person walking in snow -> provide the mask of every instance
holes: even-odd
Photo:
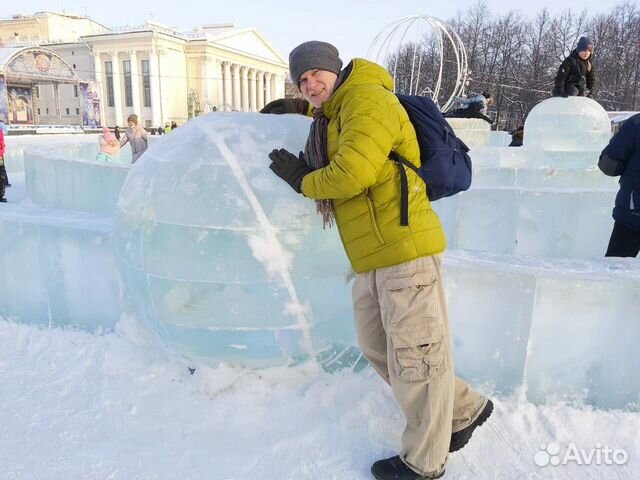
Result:
[[[96,157],[96,161],[115,163],[119,162],[119,156],[120,144],[114,133],[111,132],[109,128],[105,126],[102,128],[103,134],[98,137],[100,150]]]
[[[0,176],[2,176],[4,185],[6,187],[11,187],[11,183],[9,181],[4,159],[0,167]],[[8,136],[8,126],[3,122],[5,121],[0,120],[0,128],[3,136]],[[4,192],[1,197],[4,198]],[[3,151],[7,148],[4,146]]]
[[[598,165],[602,172],[609,176],[620,176],[619,187],[613,211],[614,225],[605,257],[636,257],[640,251],[640,114],[636,114],[625,121],[620,129],[601,153]]]
[[[554,87],[552,93],[553,97],[585,96],[590,97],[593,95],[595,86],[595,70],[592,62],[593,48],[593,44],[588,37],[581,37],[576,47],[560,66],[554,81]]]
[[[314,118],[304,152],[297,155],[278,148],[269,154],[271,170],[298,193],[315,200],[325,225],[336,224],[346,252],[356,276],[352,291],[357,338],[361,351],[381,377],[389,384],[406,418],[406,427],[402,436],[402,450],[398,455],[375,462],[370,469],[377,480],[412,480],[442,477],[450,452],[463,448],[474,429],[488,418],[493,408],[492,402],[454,376],[448,315],[442,276],[442,255],[445,248],[445,237],[439,218],[430,205],[423,180],[410,172],[408,176],[410,226],[401,226],[401,193],[399,168],[388,158],[392,149],[418,167],[420,154],[415,131],[406,112],[393,92],[393,78],[383,67],[362,58],[353,59],[344,69],[337,48],[325,42],[311,41],[297,46],[289,55],[290,76],[312,108]],[[304,104],[298,101],[278,104],[279,113],[288,113],[287,108],[305,112]]]
[[[138,117],[134,114],[130,114],[127,120],[129,126],[121,136],[119,141],[122,148],[128,141],[130,143],[132,152],[132,164],[134,164],[147,149],[148,145],[147,133],[145,129],[138,125]]]
[[[5,187],[8,181],[6,174],[4,154],[5,152],[5,143],[4,136],[5,128],[4,130],[5,124],[0,120],[0,202],[5,203],[7,202],[5,195]]]

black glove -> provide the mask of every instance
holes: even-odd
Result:
[[[307,100],[299,98],[282,98],[269,102],[259,113],[274,114],[283,114],[290,113],[306,115],[309,109],[309,103]]]
[[[298,157],[284,149],[274,150],[268,155],[272,162],[269,168],[277,175],[291,186],[297,193],[301,193],[301,184],[304,177],[312,171],[305,162],[303,152],[300,152]]]

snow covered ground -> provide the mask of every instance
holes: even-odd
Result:
[[[359,374],[347,371],[328,375],[312,365],[254,371],[224,366],[213,368],[192,364],[153,344],[144,330],[132,319],[123,316],[115,333],[99,334],[57,329],[45,330],[0,320],[0,480],[180,479],[246,480],[353,480],[370,478],[369,467],[374,460],[396,453],[404,421],[387,387],[369,368]],[[636,479],[640,477],[640,413],[577,408],[566,405],[536,406],[515,397],[496,400],[496,411],[463,450],[451,456],[446,479]],[[590,465],[580,465],[575,458],[580,449],[593,454]],[[547,457],[541,447],[553,442],[561,449],[557,455]],[[568,452],[568,464],[539,466],[534,462],[564,460]],[[606,446],[618,452],[605,455]],[[197,367],[192,376],[188,367]]]

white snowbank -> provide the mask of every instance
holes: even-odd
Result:
[[[123,318],[116,333],[100,335],[58,329],[48,330],[0,321],[0,477],[4,480],[174,479],[211,480],[354,480],[370,478],[369,467],[375,459],[396,454],[404,422],[387,386],[369,369],[359,374],[345,372],[328,375],[312,366],[251,371],[224,366],[214,369],[198,365],[195,374],[190,376],[187,362],[149,344],[136,322]],[[496,411],[464,450],[451,456],[445,479],[510,479],[533,478],[628,479],[640,477],[640,413],[572,408],[566,405],[538,407],[514,397],[496,404]],[[559,443],[562,455],[572,441],[578,449],[624,449],[629,458],[625,465],[565,465],[538,467],[533,460],[543,444]]]

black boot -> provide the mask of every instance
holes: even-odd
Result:
[[[376,480],[424,480],[441,478],[445,472],[444,470],[436,476],[432,477],[424,476],[413,471],[401,460],[399,456],[395,456],[387,459],[376,461],[371,468],[371,472]]]
[[[0,197],[0,202],[5,203],[7,203],[7,199],[3,197],[1,199]]]
[[[452,433],[449,452],[454,452],[464,447],[469,441],[472,434],[475,429],[483,424],[489,417],[492,413],[494,407],[491,400],[487,400],[487,402],[481,413],[474,422],[464,429],[458,432]]]

